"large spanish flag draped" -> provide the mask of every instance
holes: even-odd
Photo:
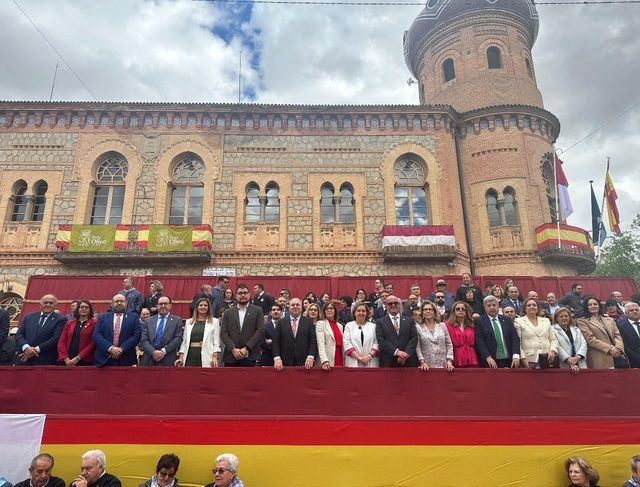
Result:
[[[450,374],[441,370],[335,369],[330,372],[292,368],[279,373],[271,369],[175,369],[147,368],[119,369],[17,367],[0,369],[0,390],[4,410],[47,413],[41,450],[56,456],[55,473],[69,481],[77,474],[82,452],[99,447],[107,454],[107,470],[121,478],[125,487],[132,487],[152,475],[158,456],[172,451],[182,458],[178,476],[182,485],[202,485],[212,480],[213,459],[222,452],[234,452],[240,459],[240,475],[247,487],[406,486],[411,487],[440,486],[554,486],[567,484],[562,462],[570,455],[586,456],[602,474],[602,485],[621,485],[627,476],[628,459],[640,449],[640,399],[633,386],[640,378],[640,370],[584,371],[575,377],[567,370],[456,370]]]
[[[621,233],[619,225],[620,221],[619,212],[617,206],[617,194],[613,184],[610,172],[610,161],[607,159],[607,168],[606,172],[604,193],[607,206],[609,224],[611,231],[615,234]]]

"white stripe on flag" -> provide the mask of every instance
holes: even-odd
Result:
[[[26,479],[29,475],[28,470],[32,458],[39,454],[46,415],[34,414],[0,414],[0,464],[2,468],[1,475],[14,484]]]
[[[382,247],[395,246],[429,246],[438,245],[455,246],[455,237],[446,235],[424,235],[420,236],[386,236],[382,238]]]

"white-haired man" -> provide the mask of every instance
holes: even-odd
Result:
[[[214,482],[204,487],[244,487],[244,483],[237,475],[239,460],[234,454],[228,453],[220,454],[216,459],[216,463],[215,467],[212,471],[214,475]]]
[[[121,487],[121,482],[117,477],[106,472],[106,455],[100,450],[90,450],[82,455],[81,474],[75,478],[69,487]]]
[[[14,487],[65,487],[65,481],[58,477],[52,476],[52,472],[54,464],[54,460],[53,456],[47,453],[42,453],[33,458],[28,469],[30,477],[22,482],[17,483]]]

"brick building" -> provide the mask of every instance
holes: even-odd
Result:
[[[588,272],[595,266],[591,251],[564,241],[561,249],[540,242],[541,228],[555,221],[553,145],[561,128],[555,115],[545,110],[536,82],[531,52],[538,30],[538,15],[531,0],[454,2],[447,0],[430,0],[404,36],[406,62],[419,85],[420,105],[336,106],[218,104],[27,102],[0,102],[0,214],[4,218],[0,244],[5,306],[20,300],[30,274],[201,274],[204,266],[231,268],[237,275],[385,275],[473,273],[499,275],[567,275]],[[213,248],[151,255],[134,246],[141,226],[165,224],[210,225],[213,230]],[[124,224],[126,245],[110,254],[73,253],[55,246],[60,225]],[[453,236],[454,244],[385,245],[382,236],[401,227],[431,228]],[[568,233],[586,238],[582,230],[562,225]]]

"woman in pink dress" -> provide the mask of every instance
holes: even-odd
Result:
[[[454,362],[454,367],[469,368],[479,366],[478,360],[474,346],[475,340],[475,333],[472,316],[473,311],[469,305],[462,301],[456,301],[452,307],[449,318],[445,323],[453,344]]]

